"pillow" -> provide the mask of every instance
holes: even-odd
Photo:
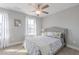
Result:
[[[42,32],[42,36],[46,36],[46,32]]]
[[[52,32],[44,32],[43,31],[42,36],[51,36],[52,38],[53,34]]]
[[[62,37],[62,33],[60,32],[51,32],[53,33],[53,37],[60,39]]]
[[[46,32],[46,36],[52,37],[60,39],[62,37],[62,33],[60,32]]]
[[[46,32],[46,36],[53,37],[53,33],[51,32]]]
[[[64,33],[58,32],[44,32],[43,31],[42,36],[45,36],[57,38],[59,39],[62,38],[62,34]]]

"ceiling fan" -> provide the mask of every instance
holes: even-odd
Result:
[[[47,7],[48,9],[49,5],[48,4],[42,5],[44,4],[36,4],[34,5],[33,6],[34,10],[31,12],[35,12],[37,16],[40,16],[42,13],[47,14],[49,13],[46,11],[45,11]]]

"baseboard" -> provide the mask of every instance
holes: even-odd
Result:
[[[67,47],[74,49],[78,51],[79,51],[79,48],[71,45],[67,45]]]
[[[22,41],[18,41],[20,42],[11,43],[8,47],[16,45],[24,43]]]

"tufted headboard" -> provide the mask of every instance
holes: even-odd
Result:
[[[64,46],[66,43],[67,34],[68,30],[65,28],[58,27],[54,26],[56,27],[52,27],[44,29],[44,32],[59,32],[63,33],[63,40],[62,38],[63,42],[62,42]]]

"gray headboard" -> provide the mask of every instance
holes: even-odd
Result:
[[[64,35],[64,43],[66,43],[67,34],[68,30],[66,28],[56,27],[52,27],[44,29],[44,32],[62,32]]]
[[[64,28],[56,27],[52,27],[44,29],[45,32],[50,32],[48,31],[53,32],[60,32],[65,33],[65,29]]]

